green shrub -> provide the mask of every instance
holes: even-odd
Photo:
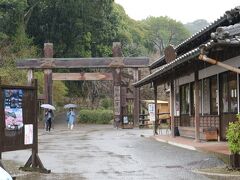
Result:
[[[103,107],[105,109],[110,109],[112,106],[112,100],[109,98],[105,98],[101,100],[101,107]]]
[[[229,126],[227,130],[226,136],[228,143],[229,148],[232,154],[239,154],[240,152],[240,114],[238,114],[235,116],[239,119],[237,121],[229,123]]]
[[[85,110],[80,110],[79,115],[79,122],[82,123],[101,124],[108,124],[113,118],[113,111],[111,110],[89,110],[83,109]]]

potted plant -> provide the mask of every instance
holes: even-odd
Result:
[[[240,167],[240,113],[236,115],[237,119],[237,121],[229,123],[229,128],[228,126],[226,136],[228,145],[231,152],[230,159],[230,164],[231,168],[235,169],[239,169]]]

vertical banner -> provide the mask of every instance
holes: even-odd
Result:
[[[150,121],[155,121],[155,104],[148,104],[148,108],[149,116]]]
[[[4,103],[5,121],[5,129],[8,131],[17,131],[23,128],[23,115],[22,104],[23,90],[19,89],[5,89],[3,90],[4,98]]]

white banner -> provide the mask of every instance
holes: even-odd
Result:
[[[150,121],[155,121],[155,104],[148,104],[148,108],[149,116]]]

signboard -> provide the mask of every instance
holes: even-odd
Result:
[[[150,121],[155,121],[155,104],[148,104],[148,108],[149,116]]]
[[[24,133],[25,131],[24,136],[24,144],[26,145],[33,144],[33,124],[28,124],[24,126]]]
[[[21,89],[5,89],[3,90],[4,100],[4,105],[5,123],[5,128],[6,132],[5,135],[8,136],[14,134],[18,134],[16,133],[11,133],[11,131],[20,131],[23,127],[23,117],[22,104],[23,90]]]
[[[32,169],[33,171],[39,168],[41,172],[49,173],[50,170],[45,169],[38,155],[38,137],[37,106],[37,80],[33,80],[32,85],[24,86],[17,86],[3,85],[0,83],[0,137],[0,167],[1,165],[1,153],[3,152],[20,150],[27,149],[32,149],[32,155],[31,155],[22,169],[27,170]]]
[[[126,116],[123,117],[123,122],[124,124],[128,124],[129,120],[128,122],[128,117]]]

